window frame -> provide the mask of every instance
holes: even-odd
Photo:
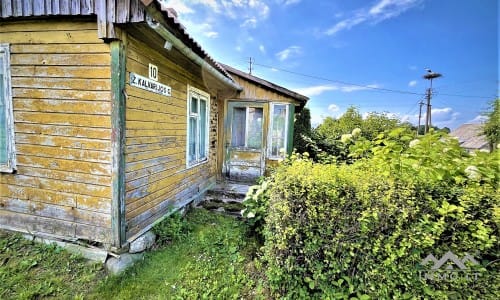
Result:
[[[210,96],[208,93],[189,85],[188,84],[187,93],[187,117],[186,152],[186,167],[191,168],[207,162],[209,157],[209,152],[210,112]],[[191,130],[190,119],[192,118],[196,118],[196,133],[194,149],[195,147],[195,159],[190,161],[190,150]],[[200,133],[202,126],[201,127],[200,103],[201,101],[205,101],[206,105],[205,116],[205,133]],[[193,97],[197,98],[197,113],[191,113],[191,101]],[[203,134],[205,139],[204,156],[200,156],[200,148],[201,134]]]
[[[287,156],[288,150],[289,145],[288,145],[290,121],[289,122],[290,116],[290,103],[274,102],[270,104],[270,117],[268,135],[268,140],[267,155],[268,159],[273,160],[278,160],[283,159]],[[273,137],[274,117],[275,106],[279,105],[285,107],[286,114],[285,115],[284,141],[283,143],[285,152],[283,154],[273,155],[272,151],[273,141]]]
[[[10,44],[6,43],[0,43],[0,54],[4,57],[2,66],[0,64],[0,68],[3,68],[3,75],[4,73],[3,84],[4,89],[3,91],[3,95],[5,102],[5,110],[0,112],[5,114],[7,129],[6,127],[7,135],[6,143],[7,153],[7,164],[0,164],[0,172],[7,173],[13,173],[16,169],[16,153],[15,149],[14,126],[13,108],[12,97],[11,81],[10,64]]]
[[[251,108],[256,109],[260,109],[262,114],[261,132],[264,125],[264,117],[265,111],[263,106],[243,105],[239,106],[233,106],[231,113],[232,113],[231,118],[231,147],[236,149],[255,150],[262,150],[264,141],[263,138],[263,134],[261,135],[260,146],[255,148],[256,147],[249,147],[249,134],[250,110]],[[234,108],[241,108],[245,109],[245,123],[244,142],[244,146],[236,146],[232,145],[233,129],[232,127],[234,123]]]

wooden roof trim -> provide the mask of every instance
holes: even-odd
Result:
[[[233,67],[220,63],[219,64],[223,67],[230,73],[245,79],[261,86],[268,89],[272,90],[281,94],[292,98],[298,101],[303,105],[310,99],[306,96],[300,94],[268,81],[233,68]]]

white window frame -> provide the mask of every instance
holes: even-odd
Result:
[[[4,89],[3,91],[3,95],[5,102],[5,110],[1,111],[0,112],[1,113],[5,114],[7,125],[7,139],[6,143],[7,151],[7,164],[0,164],[0,172],[13,173],[16,168],[16,155],[14,139],[14,120],[13,113],[12,94],[11,85],[10,62],[10,45],[6,43],[0,43],[0,54],[3,58],[3,64],[0,66],[3,70],[4,77],[3,84]]]
[[[210,122],[210,95],[203,91],[194,87],[188,85],[187,92],[187,123],[186,156],[186,167],[191,168],[204,163],[208,162],[209,152],[209,148],[210,140],[209,142]],[[206,133],[200,133],[201,128],[200,123],[200,117],[199,113],[191,113],[191,99],[193,95],[198,98],[198,112],[200,107],[200,100],[204,100],[206,103],[206,118],[205,116],[206,124],[205,123]],[[197,136],[195,144],[196,152],[196,158],[192,161],[189,160],[190,140],[190,117],[194,117],[198,119],[196,131]],[[198,152],[200,138],[200,134],[205,134],[205,147],[204,151],[205,153],[204,157],[200,157],[199,150]]]
[[[257,150],[262,149],[263,141],[261,136],[261,144],[259,148],[249,148],[248,144],[249,132],[250,109],[251,108],[258,108],[262,110],[262,118],[263,120],[264,118],[264,108],[260,106],[236,106],[232,108],[245,108],[245,125],[244,146],[231,146],[235,148],[240,148],[252,150]],[[262,119],[262,123],[261,126],[263,126],[263,121]],[[230,116],[233,117],[235,116]]]
[[[288,133],[290,124],[289,123],[289,114],[290,112],[289,107],[289,103],[274,102],[270,104],[270,122],[268,133],[268,144],[267,155],[269,159],[274,160],[284,159],[288,152]],[[272,137],[272,133],[274,125],[274,109],[276,105],[281,105],[285,106],[286,113],[285,118],[285,124],[284,147],[284,153],[276,156],[272,154],[272,144],[273,140]]]

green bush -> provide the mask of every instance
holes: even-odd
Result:
[[[174,241],[182,240],[184,238],[193,230],[190,225],[180,212],[175,212],[160,222],[153,226],[152,231],[157,235],[156,242],[157,245],[164,245]]]
[[[468,155],[460,149],[457,142],[441,134],[429,134],[419,140],[411,141],[405,130],[396,130],[386,135],[380,135],[373,141],[364,140],[351,146],[351,155],[357,158],[351,165],[318,164],[299,156],[278,169],[267,184],[267,191],[260,194],[268,196],[268,211],[264,225],[265,244],[263,249],[269,283],[276,297],[292,299],[303,298],[357,298],[361,299],[420,298],[499,298],[500,284],[498,280],[499,234],[499,198],[496,192],[498,184],[498,153]],[[427,277],[429,266],[419,265],[427,255],[432,254],[439,259],[450,250],[461,259],[470,254],[481,264],[475,266],[468,264],[469,269],[457,274],[478,274],[473,276],[459,276],[452,280],[433,280]],[[447,265],[436,271],[441,276],[446,276]]]

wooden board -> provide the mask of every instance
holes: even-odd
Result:
[[[200,188],[204,182],[215,176],[215,149],[210,149],[210,159],[205,163],[192,168],[186,168],[187,105],[187,89],[189,84],[205,91],[200,69],[191,63],[186,65],[184,60],[174,59],[171,52],[164,51],[160,53],[148,47],[133,37],[129,39],[127,58],[127,79],[126,91],[127,95],[126,126],[126,202],[127,236],[130,237],[151,225],[155,220],[163,216],[178,198],[185,200],[200,192]],[[159,82],[168,85],[172,88],[172,97],[167,97],[149,92],[130,86],[128,82],[128,74],[131,72],[148,77],[148,63],[157,64],[159,72]],[[217,105],[210,109],[211,118],[217,119]],[[217,122],[213,123],[210,132],[216,132]],[[211,135],[210,144],[217,144]]]
[[[111,225],[111,97],[110,47],[98,38],[96,21],[89,18],[89,22],[73,21],[38,21],[1,23],[0,43],[9,43],[11,51],[11,68],[16,150],[18,168],[16,174],[0,173],[0,227],[59,236],[109,242]]]

